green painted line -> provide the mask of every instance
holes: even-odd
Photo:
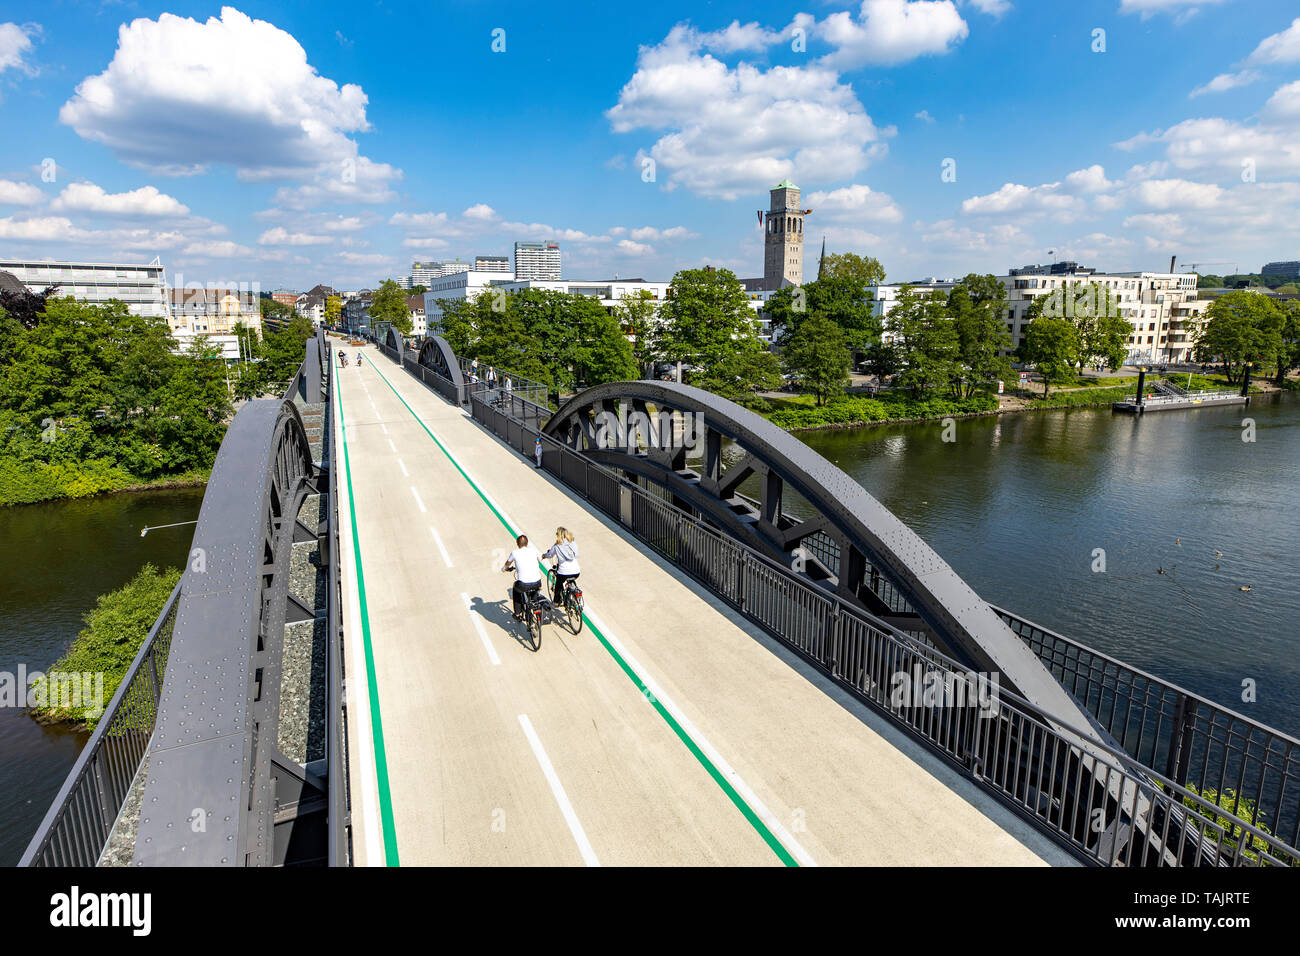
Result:
[[[617,664],[714,780],[751,825],[786,866],[799,867],[799,863],[735,789],[667,709],[653,694],[644,681],[611,644],[603,633],[584,612],[583,620]],[[519,533],[499,511],[488,497],[467,474],[454,457],[409,405],[374,362],[370,365],[382,378],[394,394],[512,537],[517,537]],[[539,561],[539,566],[544,572],[545,568]]]
[[[339,419],[342,441],[352,534],[365,659],[367,672],[367,681],[386,864],[388,866],[400,866],[393,814],[382,721],[379,704],[372,640],[356,516],[353,489],[340,383],[337,368],[332,359],[332,387],[338,395]]]

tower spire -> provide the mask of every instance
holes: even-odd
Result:
[[[821,254],[819,259],[818,280],[821,280],[824,276],[824,266],[826,255],[826,239],[824,234]]]

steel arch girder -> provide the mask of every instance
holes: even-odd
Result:
[[[385,344],[396,351],[398,364],[404,364],[405,341],[403,336],[394,326],[390,324],[387,330]]]
[[[444,338],[435,334],[426,338],[419,351],[417,360],[419,365],[432,370],[446,378],[457,388],[463,388],[465,382],[458,358]]]
[[[763,516],[744,518],[726,501],[710,492],[734,490],[735,482],[716,470],[702,479],[684,476],[672,468],[667,454],[654,458],[594,447],[591,414],[628,402],[702,416],[707,429],[738,444],[748,456],[739,463],[770,481],[773,475],[812,504],[821,529],[860,552],[900,591],[927,626],[953,655],[975,669],[997,674],[1017,692],[1046,711],[1085,728],[1091,725],[1078,705],[1008,626],[930,546],[848,475],[792,435],[753,412],[702,389],[671,382],[631,381],[597,385],[566,401],[542,430],[606,465],[643,475],[699,509],[704,516],[745,543],[783,561],[789,559],[787,535]],[[839,595],[867,606],[857,592],[856,582],[845,581]],[[848,550],[842,550],[841,566],[849,562]],[[716,450],[706,448],[706,458],[715,458]]]

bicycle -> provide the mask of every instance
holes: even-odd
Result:
[[[548,587],[552,596],[552,607],[562,604],[566,613],[569,628],[575,636],[581,631],[583,624],[583,615],[584,607],[583,594],[576,581],[572,579],[566,580],[563,595],[557,595],[556,590],[557,575],[554,567],[547,570]]]
[[[540,587],[536,590],[524,592],[524,624],[531,649],[535,652],[540,649],[543,625],[550,619],[553,606],[542,596]]]

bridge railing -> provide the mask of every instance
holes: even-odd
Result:
[[[150,630],[94,730],[20,860],[20,866],[67,866],[90,867],[96,866],[136,776],[154,728],[182,580],[178,582]]]
[[[1210,796],[1293,847],[1300,846],[1300,741],[1288,735],[998,607],[993,608],[1064,686],[1102,725],[1131,757],[1195,792]]]
[[[493,387],[506,391],[523,400],[544,408],[548,407],[549,388],[544,384],[510,371],[499,368],[495,369],[496,378],[495,383],[488,383],[488,365],[460,356],[459,361],[462,372],[468,382],[472,374],[478,378],[485,387]],[[507,378],[511,384],[509,391],[504,388]]]
[[[558,441],[477,393],[470,396],[471,416],[530,460],[538,437],[543,443],[543,467],[745,615],[875,709],[885,714],[1081,859],[1098,865],[1186,865],[1277,866],[1300,865],[1300,851],[1244,818],[1133,759],[1129,753],[1098,742],[1092,732],[1073,727],[918,640],[793,575],[788,569],[730,538],[697,517]]]

